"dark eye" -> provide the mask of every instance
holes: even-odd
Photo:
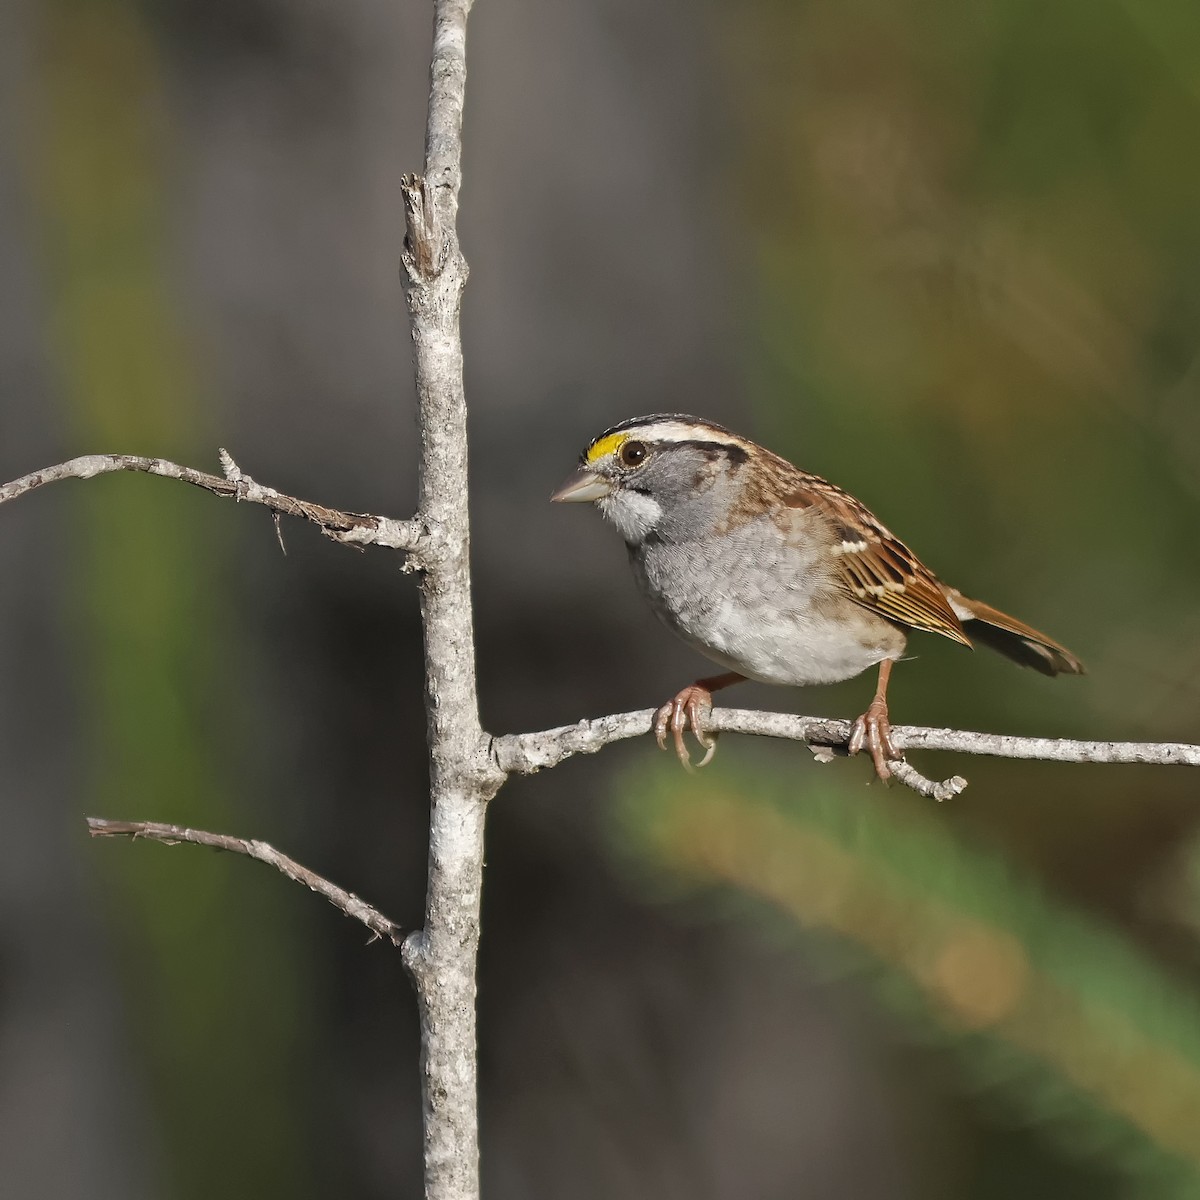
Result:
[[[619,456],[620,460],[623,465],[630,468],[635,467],[644,461],[647,455],[647,448],[642,442],[631,440],[626,442],[620,447]]]

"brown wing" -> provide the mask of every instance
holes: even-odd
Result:
[[[848,596],[864,607],[901,624],[942,635],[970,647],[961,622],[943,592],[942,585],[921,561],[855,498],[819,477],[800,472],[801,484],[785,498],[788,507],[818,510],[828,521],[835,536],[833,551],[837,557],[837,578]]]

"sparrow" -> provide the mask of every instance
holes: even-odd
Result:
[[[853,722],[848,752],[869,751],[877,776],[887,781],[898,755],[891,734],[886,694],[893,667],[904,653],[910,631],[934,632],[970,648],[975,641],[1045,675],[1082,674],[1085,667],[1071,651],[1038,630],[940,581],[866,506],[844,490],[720,425],[690,415],[669,413],[632,418],[603,431],[584,450],[577,470],[550,499],[560,503],[593,503],[625,541],[637,586],[655,613],[675,634],[724,669],[724,673],[696,680],[656,711],[653,726],[659,746],[666,749],[668,730],[684,767],[691,765],[683,734],[689,728],[705,752],[701,767],[711,759],[717,742],[704,728],[714,692],[744,679],[794,687],[839,682],[877,666],[877,687],[867,710]]]

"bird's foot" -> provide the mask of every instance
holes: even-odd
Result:
[[[672,734],[675,750],[685,770],[692,772],[710,762],[716,750],[716,736],[708,734],[704,728],[704,719],[712,708],[712,694],[710,689],[698,683],[683,689],[670,701],[657,710],[653,722],[653,730],[660,749],[666,749],[668,728]],[[696,740],[705,751],[703,758],[694,766],[684,740],[684,732],[689,726]]]
[[[866,712],[853,722],[848,747],[849,754],[855,755],[865,748],[869,750],[878,777],[886,783],[893,774],[888,763],[900,760],[901,756],[892,742],[890,722],[886,702],[877,696],[869,706]]]

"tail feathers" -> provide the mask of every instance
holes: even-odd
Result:
[[[982,602],[967,598],[955,589],[946,588],[947,597],[956,614],[964,623],[965,631],[972,641],[982,643],[1020,665],[1032,668],[1048,676],[1085,673],[1084,666],[1078,658],[1063,646],[1039,631]]]

